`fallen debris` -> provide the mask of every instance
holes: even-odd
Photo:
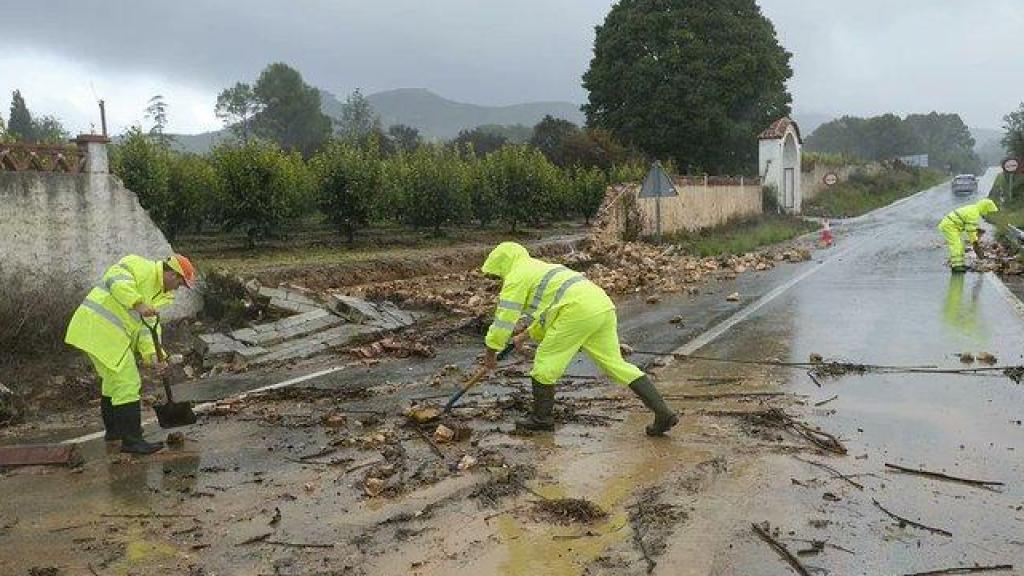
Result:
[[[401,358],[406,358],[413,356],[424,358],[433,358],[436,354],[432,347],[418,342],[410,341],[400,341],[393,338],[386,338],[365,346],[349,349],[351,354],[364,359],[374,359],[386,356]]]
[[[988,352],[980,352],[976,357],[977,361],[983,364],[991,366],[995,365],[998,361],[997,357],[992,354]]]
[[[913,469],[889,463],[885,463],[885,467],[890,469],[909,474],[924,476],[936,479],[967,484],[974,486],[983,487],[1004,486],[1005,482],[978,480],[952,476],[942,473],[919,469]]]
[[[838,455],[843,455],[847,454],[847,449],[838,438],[826,432],[812,428],[788,415],[782,410],[775,407],[764,412],[755,413],[751,415],[760,425],[771,426],[791,430],[798,435],[804,438],[819,448]]]
[[[607,517],[607,512],[588,500],[571,498],[559,498],[555,499],[543,499],[536,502],[533,507],[533,511],[544,520],[554,523],[565,525],[575,523],[589,523]]]
[[[975,362],[975,358],[972,354],[968,352],[964,352],[959,355],[959,361],[964,364],[972,364]]]
[[[769,533],[770,527],[766,521],[763,526],[753,523],[751,524],[753,531],[785,560],[796,572],[802,576],[810,576],[809,572],[800,562],[798,558],[794,555],[781,543],[777,540]]]
[[[815,407],[819,407],[829,403],[837,399],[839,395],[834,395],[829,398],[815,403],[814,404]]]
[[[970,567],[951,568],[922,572],[908,573],[903,576],[930,576],[949,575],[968,574],[984,572],[1003,571],[1009,571],[1013,570],[1013,565],[1008,564],[998,565],[982,566],[978,565]]]
[[[24,445],[0,446],[0,468],[9,467],[44,465],[51,465],[73,467],[82,464],[82,458],[75,445],[51,444],[42,444],[38,445]]]
[[[871,499],[875,506],[892,519],[896,520],[900,527],[910,526],[948,537],[952,537],[953,534],[943,529],[931,527],[924,524],[907,519],[892,512],[883,507],[876,499]]]
[[[834,478],[842,479],[859,490],[864,490],[864,486],[851,478],[832,467],[826,464],[805,459],[795,455],[793,457],[800,461],[814,466],[832,473]]]
[[[726,300],[730,302],[736,302],[740,301],[740,295],[738,292],[734,292],[726,297]]]
[[[435,429],[433,437],[434,441],[441,444],[452,442],[455,436],[455,432],[450,428],[442,424]]]

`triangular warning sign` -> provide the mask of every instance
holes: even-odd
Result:
[[[655,162],[651,169],[646,176],[639,194],[640,198],[673,197],[679,195],[670,178],[659,162]]]

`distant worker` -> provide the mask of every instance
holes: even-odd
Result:
[[[965,232],[975,253],[979,258],[983,257],[982,247],[978,238],[979,234],[978,226],[982,217],[988,214],[998,212],[997,206],[991,199],[985,198],[976,203],[962,206],[949,213],[939,222],[938,229],[946,240],[949,251],[949,262],[952,272],[957,273],[966,272],[964,244],[963,246],[962,236]]]
[[[185,256],[173,255],[164,261],[154,261],[135,255],[128,255],[106,270],[99,284],[92,288],[71,319],[64,341],[87,354],[101,380],[101,412],[107,441],[121,441],[120,452],[148,454],[161,450],[163,442],[149,443],[144,440],[141,422],[140,392],[142,383],[136,362],[136,354],[159,374],[168,368],[166,364],[157,360],[154,343],[149,332],[140,322],[156,322],[157,310],[173,302],[173,291],[184,285],[191,289],[195,286],[196,274],[191,262]]]
[[[525,247],[513,242],[503,242],[490,253],[482,267],[482,272],[503,280],[495,317],[486,335],[485,367],[490,370],[496,369],[498,352],[504,349],[514,335],[517,323],[523,315],[530,322],[527,332],[515,336],[514,344],[520,348],[526,333],[539,343],[530,375],[532,379],[533,409],[528,418],[516,422],[517,429],[529,431],[550,431],[554,429],[553,409],[556,383],[581,347],[600,369],[620,385],[629,387],[655,415],[654,422],[645,428],[648,436],[660,436],[677,424],[680,419],[668,407],[648,376],[636,366],[624,360],[619,347],[615,306],[603,290],[576,271],[530,257]]]

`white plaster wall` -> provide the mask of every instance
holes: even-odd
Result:
[[[141,206],[135,194],[124,187],[116,177],[105,173],[76,174],[29,172],[0,172],[0,282],[16,276],[31,283],[63,281],[80,290],[83,297],[89,288],[99,280],[106,268],[128,253],[155,259],[167,258],[172,252],[172,248]],[[174,307],[163,314],[169,320],[195,314],[202,307],[199,295],[186,290],[178,290]]]

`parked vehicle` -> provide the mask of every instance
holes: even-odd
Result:
[[[951,190],[954,195],[961,196],[966,196],[975,194],[978,190],[978,179],[972,174],[961,174],[956,176],[955,176],[951,182]]]

